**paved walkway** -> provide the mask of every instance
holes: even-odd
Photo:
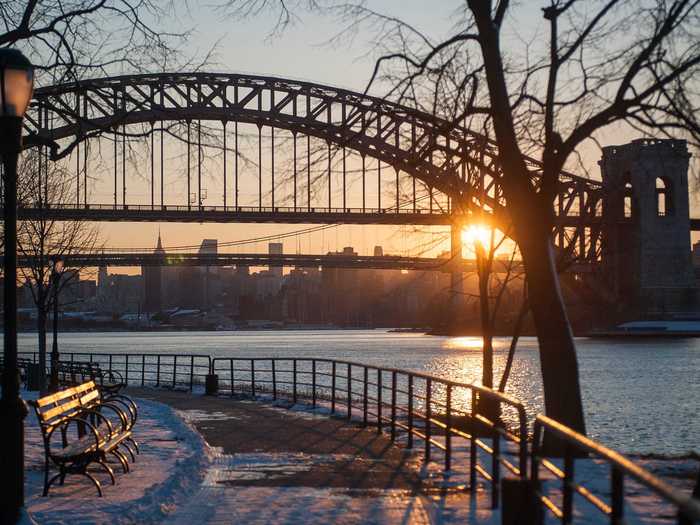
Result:
[[[387,435],[378,434],[375,428],[363,428],[353,423],[323,414],[306,413],[250,400],[203,396],[163,390],[130,389],[129,395],[168,404],[197,429],[211,449],[211,463],[205,475],[201,488],[181,510],[172,516],[172,523],[424,523],[489,522],[497,518],[487,510],[488,498],[482,494],[473,501],[464,493],[463,486],[454,485],[424,466],[419,455],[390,442]]]

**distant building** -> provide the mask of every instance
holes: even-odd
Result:
[[[144,287],[144,311],[151,313],[155,313],[160,312],[163,308],[163,270],[161,266],[149,266],[147,267],[142,267],[142,272]],[[154,255],[165,255],[165,251],[162,246],[161,236],[159,231],[157,245],[154,251]]]
[[[375,257],[379,257],[383,256],[383,247],[381,246],[376,246],[374,247],[374,251],[373,253]]]
[[[283,255],[283,243],[268,243],[268,251],[269,255]],[[276,277],[281,278],[283,274],[283,268],[281,264],[272,265],[272,263],[269,267],[270,273]]]
[[[215,293],[215,288],[214,284],[217,279],[217,267],[203,266],[198,268],[200,276],[198,288],[200,297],[199,306],[206,309],[211,307]],[[201,244],[198,253],[201,255],[218,255],[218,239],[204,239]]]

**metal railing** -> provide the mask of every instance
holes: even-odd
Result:
[[[477,475],[490,483],[492,508],[498,507],[502,466],[521,479],[527,478],[527,426],[524,405],[508,396],[475,385],[455,382],[425,374],[346,361],[308,358],[272,358],[212,358],[212,373],[219,377],[219,389],[234,394],[267,395],[276,400],[283,397],[296,404],[302,398],[314,407],[324,404],[334,415],[361,421],[364,426],[375,426],[378,433],[388,431],[392,443],[404,435],[407,448],[413,448],[417,437],[423,441],[423,455],[429,461],[437,450],[443,454],[444,471],[451,471],[454,459],[453,448],[457,439],[469,446],[469,475],[471,492],[477,491]],[[479,455],[484,453],[491,458],[488,467],[479,463]],[[504,450],[503,442],[511,443],[512,447]],[[487,418],[488,406],[495,414]]]
[[[692,497],[680,495],[675,489],[615,451],[605,447],[550,418],[540,414],[535,419],[531,453],[531,472],[530,477],[536,488],[536,496],[540,504],[564,524],[573,523],[575,495],[580,496],[595,509],[608,518],[611,524],[624,524],[625,504],[625,477],[630,478],[656,494],[666,503],[674,507],[677,513],[677,524],[688,525],[700,521],[700,502]],[[575,459],[583,454],[588,459],[596,459],[604,461],[610,467],[610,503],[606,502],[582,484],[575,481]],[[558,440],[558,445],[563,445],[564,455],[562,468],[542,455],[544,433],[550,434]],[[540,479],[540,467],[545,468],[555,479],[561,481],[561,506],[557,505],[554,498],[544,491],[544,483]]]
[[[159,204],[99,203],[50,203],[45,206],[46,209],[85,210],[125,210],[148,211],[194,211],[232,213],[308,213],[331,214],[375,214],[434,215],[439,216],[450,215],[449,211],[438,209],[403,207],[389,206],[380,208],[374,207],[342,207],[314,206],[310,207],[302,206],[293,207],[289,206],[259,206],[253,205],[245,206],[201,205],[197,203],[189,204]]]
[[[211,358],[207,356],[188,354],[125,353],[108,354],[84,352],[61,352],[60,356],[61,362],[70,363],[90,362],[97,365],[105,372],[115,372],[122,376],[125,383],[132,386],[147,386],[177,388],[186,388],[191,391],[195,385],[204,385],[206,376],[211,368]],[[31,359],[33,363],[38,363],[38,352],[19,352],[20,357]],[[47,367],[50,367],[50,353],[47,357]]]
[[[415,448],[419,439],[425,461],[443,461],[444,472],[450,471],[457,461],[468,462],[469,490],[475,493],[479,478],[490,484],[491,507],[498,508],[500,500],[500,482],[503,469],[533,486],[537,504],[565,524],[573,523],[575,496],[579,497],[614,524],[622,524],[625,512],[625,479],[630,478],[658,496],[675,509],[679,525],[700,524],[700,501],[683,495],[650,473],[624,457],[546,416],[538,415],[535,420],[528,454],[528,426],[524,405],[509,396],[472,384],[455,382],[427,374],[340,360],[317,358],[240,357],[222,358],[190,354],[61,352],[61,361],[68,363],[94,362],[104,371],[120,373],[127,385],[187,389],[206,384],[208,375],[217,375],[219,391],[232,395],[239,394],[308,403],[314,408],[326,408],[330,413],[389,434],[391,441],[403,440],[408,449]],[[576,458],[597,459],[598,468],[610,468],[610,501],[605,501],[594,487],[587,487],[575,478]],[[563,454],[561,461],[547,455],[543,442],[545,433],[556,442]],[[18,352],[21,358],[38,363],[38,352]],[[456,457],[453,450],[461,443],[469,458]],[[542,468],[548,472],[549,479],[541,479]]]

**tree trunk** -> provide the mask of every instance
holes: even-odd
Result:
[[[37,325],[38,337],[39,359],[41,389],[40,387],[41,392],[46,391],[47,385],[46,379],[47,357],[47,336],[46,332],[47,318],[46,308],[42,306],[38,306],[37,311]]]
[[[523,303],[520,310],[513,330],[513,334],[510,342],[509,351],[501,380],[499,384],[498,392],[504,393],[508,381],[514,359],[514,356],[522,329],[525,318],[529,310],[529,304],[524,293]]]
[[[486,266],[485,255],[482,247],[477,247],[476,253],[477,257],[479,293],[480,316],[483,348],[482,377],[482,383],[484,387],[493,388],[493,324],[492,324],[489,300],[489,289],[490,273]]]
[[[520,232],[519,243],[527,276],[528,298],[538,338],[541,369],[543,383],[546,415],[585,435],[585,426],[579,380],[578,367],[573,335],[566,312],[555,266],[555,261],[552,243],[548,235],[539,235],[533,230]]]

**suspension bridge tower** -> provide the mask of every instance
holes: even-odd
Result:
[[[600,164],[602,176],[604,201],[603,224],[604,243],[602,268],[605,276],[620,304],[638,305],[637,310],[629,314],[651,317],[669,316],[674,314],[695,312],[698,306],[696,282],[691,257],[688,178],[689,154],[686,142],[682,140],[656,140],[640,139],[624,145],[604,147]]]

